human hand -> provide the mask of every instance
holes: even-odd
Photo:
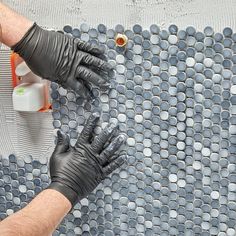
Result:
[[[34,24],[17,44],[11,48],[22,57],[33,72],[43,78],[60,84],[65,88],[74,90],[83,97],[87,97],[89,94],[89,88],[88,83],[91,83],[101,88],[101,87],[108,88],[109,84],[106,79],[108,72],[112,70],[112,66],[107,62],[99,58],[103,52],[103,51],[100,47],[81,41],[77,38],[73,38],[69,36],[56,32],[44,30],[36,24]]]
[[[126,136],[123,134],[115,135],[118,127],[113,124],[109,124],[99,135],[92,139],[92,133],[99,119],[99,113],[96,112],[90,115],[84,128],[77,140],[75,147],[70,147],[67,137],[58,132],[58,139],[57,144],[50,161],[50,165],[51,183],[49,188],[59,191],[61,193],[71,202],[72,206],[92,192],[103,179],[113,171],[124,163],[125,159],[125,156],[119,156],[118,150],[126,140]]]

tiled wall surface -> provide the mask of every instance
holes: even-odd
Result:
[[[220,33],[216,33],[209,25],[201,32],[190,26],[180,31],[176,25],[170,25],[166,31],[153,23],[148,30],[137,24],[127,30],[121,25],[117,25],[112,29],[107,29],[105,25],[100,24],[97,28],[91,28],[85,23],[78,28],[64,27],[65,33],[70,37],[76,36],[85,41],[102,45],[106,51],[108,61],[115,66],[115,72],[111,77],[111,90],[107,93],[94,88],[93,93],[95,98],[93,103],[89,103],[73,92],[66,90],[54,83],[51,86],[53,124],[55,129],[60,129],[70,136],[71,145],[73,146],[86,118],[92,109],[102,108],[101,124],[96,128],[96,133],[111,120],[119,122],[121,131],[126,132],[128,136],[127,145],[128,161],[126,165],[105,179],[92,194],[75,206],[74,211],[67,216],[53,235],[201,235],[235,235],[236,215],[236,118],[236,36],[228,26]],[[9,158],[2,158],[1,185],[1,217],[4,218],[26,204],[35,194],[48,185],[49,179],[47,172],[47,158],[34,159],[30,156],[25,156],[23,160],[10,154]],[[116,48],[114,38],[117,33],[124,33],[129,39],[126,48]]]

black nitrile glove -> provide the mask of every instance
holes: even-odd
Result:
[[[67,137],[58,132],[58,141],[54,152],[50,160],[50,167],[51,183],[49,188],[59,191],[61,193],[71,202],[72,206],[92,192],[103,179],[113,171],[124,163],[125,159],[125,156],[119,156],[117,152],[126,139],[126,135],[122,134],[115,136],[115,131],[117,131],[117,127],[113,124],[108,125],[99,135],[92,140],[92,133],[99,119],[99,113],[95,112],[89,117],[86,124],[77,141],[75,147],[70,147]],[[109,142],[110,140],[110,144],[106,144]]]
[[[33,72],[43,78],[60,84],[67,89],[72,89],[82,96],[86,97],[88,94],[88,82],[92,83],[97,86],[106,88],[110,86],[105,78],[108,71],[112,70],[112,66],[108,63],[98,57],[104,52],[100,47],[81,41],[77,38],[73,38],[69,36],[56,32],[44,30],[35,23],[34,24],[17,44],[11,48],[22,57]]]

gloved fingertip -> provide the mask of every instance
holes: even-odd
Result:
[[[59,130],[57,130],[57,143],[62,142],[63,142],[64,138],[62,132]]]
[[[74,81],[74,82],[72,86],[70,86],[72,90],[73,90],[79,95],[84,98],[86,98],[86,89],[84,85],[83,85],[81,81],[75,80]]]
[[[69,136],[65,134],[59,130],[57,132],[57,138],[55,151],[56,153],[60,153],[66,151],[69,147]]]
[[[85,99],[87,96],[85,92],[85,91],[77,89],[76,91],[75,89],[76,94],[80,96],[78,97],[81,97]]]
[[[120,141],[125,143],[127,139],[127,135],[123,133],[121,134],[119,134],[118,138],[119,136],[119,141]]]
[[[83,92],[82,97],[86,99],[91,103],[93,103],[95,99],[95,95],[94,94],[91,86],[90,85],[90,84],[84,82],[83,85]]]
[[[116,136],[112,143],[113,144],[113,148],[117,148],[122,146],[126,141],[127,140],[127,136],[124,134],[118,134],[118,136]]]
[[[98,82],[99,86],[103,86],[101,85],[106,84],[106,81],[102,78],[100,78],[99,80],[98,78]]]
[[[109,63],[107,61],[106,64],[107,70],[111,70],[115,69],[115,67]]]
[[[127,162],[128,158],[128,155],[126,154],[124,154],[122,155],[124,162]]]
[[[117,126],[115,123],[112,123],[108,124],[106,128],[108,132],[108,133],[112,133]]]
[[[96,119],[100,117],[100,112],[98,111],[94,111],[91,115],[92,118]]]
[[[103,84],[100,84],[100,89],[104,91],[107,90],[109,90],[111,87],[110,83],[105,82],[107,83]]]
[[[84,90],[84,85],[83,85],[78,81],[75,86],[77,92],[78,91],[79,93],[79,91]]]
[[[68,135],[65,135],[65,142],[68,146],[70,142],[70,139]]]
[[[57,132],[57,136],[60,137],[62,136],[62,134],[60,130],[58,128]]]
[[[87,89],[85,86],[84,89],[82,93],[81,94],[82,97],[90,103],[92,104],[94,102],[95,98],[95,97],[92,91]]]
[[[90,104],[94,104],[95,100],[95,98],[93,94],[92,93],[88,93],[87,96],[87,100]]]
[[[127,166],[128,164],[128,157],[127,154],[124,158],[124,162],[120,165],[122,166],[124,165]]]

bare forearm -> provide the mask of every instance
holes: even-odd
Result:
[[[22,16],[1,3],[0,4],[0,41],[6,45],[10,47],[16,44],[25,34],[32,25],[34,23],[23,16]]]
[[[40,193],[30,204],[20,211],[10,216],[6,219],[0,223],[0,228],[1,236],[46,236],[51,235],[57,226],[69,211],[71,209],[71,205],[69,201],[60,193],[54,190],[47,189]]]

